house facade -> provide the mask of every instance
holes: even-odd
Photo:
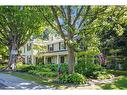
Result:
[[[42,59],[42,63],[46,64],[47,63],[58,63],[56,64],[63,63],[67,63],[68,59],[68,56],[67,58],[68,54],[67,47],[63,40],[64,39],[51,37],[47,42],[45,45],[46,45],[46,50],[38,53],[40,54],[38,55],[41,55],[43,60]]]
[[[57,36],[56,37],[53,35],[49,35],[48,40],[43,40],[42,42],[38,42],[36,39],[32,40],[29,40],[25,45],[20,48],[21,54],[20,54],[24,59],[24,63],[31,64],[36,64],[41,63],[45,64],[50,63],[57,63],[55,64],[63,63],[67,63],[68,59],[68,53],[66,44],[65,44],[63,39],[61,37]],[[34,45],[39,45],[37,46],[45,47],[45,49],[41,51],[36,50],[32,47],[34,47]]]
[[[39,51],[40,50],[34,49],[34,47],[35,45],[40,46],[42,46],[41,42],[36,39],[30,39],[26,44],[19,49],[20,53],[20,55],[21,55],[23,59],[23,63],[30,64],[36,64],[36,58],[37,54]]]

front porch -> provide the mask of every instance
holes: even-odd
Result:
[[[49,63],[48,64],[52,63],[56,64],[63,63],[67,63],[68,61],[68,56],[67,58],[68,52],[66,51],[62,51],[64,52],[51,52],[42,54],[40,58],[37,57],[36,61],[37,59],[37,63],[41,63],[45,64]]]

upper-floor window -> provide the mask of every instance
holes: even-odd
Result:
[[[27,51],[30,51],[31,50],[31,46],[32,46],[30,42],[28,45],[27,43]]]
[[[60,42],[59,45],[59,50],[66,50],[66,44],[64,42]]]
[[[54,50],[54,46],[55,45],[51,44],[49,45],[48,46],[48,51],[53,51]]]

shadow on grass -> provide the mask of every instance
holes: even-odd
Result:
[[[102,89],[118,89],[123,90],[127,89],[127,76],[119,76],[116,81],[112,82],[114,83],[104,84],[100,86]]]

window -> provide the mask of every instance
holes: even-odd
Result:
[[[31,59],[32,61],[31,57],[32,56],[27,56],[27,64],[31,64]]]
[[[54,46],[55,45],[51,44],[49,45],[48,46],[48,51],[53,51],[54,50]]]
[[[62,64],[63,62],[64,64],[64,56],[59,57],[62,59],[60,60]]]
[[[30,42],[28,45],[27,43],[27,51],[30,51],[31,50],[31,46],[32,46]]]
[[[66,44],[64,42],[60,42],[59,45],[59,50],[66,50]]]

